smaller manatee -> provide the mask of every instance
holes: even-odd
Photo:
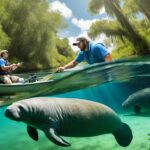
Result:
[[[147,110],[150,109],[150,88],[147,88],[140,90],[134,93],[127,98],[122,104],[123,107],[125,108],[129,108],[133,107],[134,108],[134,112],[136,113],[140,113],[142,108],[147,109]]]

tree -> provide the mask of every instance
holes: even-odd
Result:
[[[6,5],[6,1],[5,0],[1,0],[0,3],[0,17],[1,15],[0,20],[0,49],[4,49],[7,48],[7,47],[10,43],[10,38],[8,36],[3,30],[2,22],[7,19],[7,11],[6,11],[4,6]]]
[[[73,51],[72,51],[70,46],[68,46],[69,44],[69,42],[67,38],[61,39],[57,38],[56,45],[56,46],[58,53],[66,57],[66,58],[69,57],[73,57],[74,53],[73,55]]]
[[[6,10],[7,14],[7,18],[2,21],[3,32],[4,30],[5,34],[7,34],[10,39],[11,42],[9,47],[9,51],[12,59],[16,61],[21,61],[25,62],[25,66],[24,64],[26,70],[39,69],[45,68],[54,67],[58,66],[60,64],[58,60],[59,56],[61,56],[57,49],[58,44],[57,43],[58,35],[57,37],[57,32],[61,29],[65,27],[64,19],[62,17],[58,12],[55,12],[49,11],[49,5],[48,0],[13,0],[6,0],[7,3],[4,6],[4,10]],[[69,53],[70,52],[67,52],[70,57],[71,57]]]
[[[0,48],[2,49],[6,49],[10,43],[10,39],[4,31],[3,33],[3,29],[1,24],[0,26]]]
[[[125,30],[129,40],[131,41],[137,50],[137,53],[140,55],[146,55],[150,53],[148,49],[149,49],[147,42],[139,35],[135,29],[134,30],[131,24],[128,20],[124,15],[121,10],[120,4],[120,0],[90,0],[89,5],[89,11],[94,14],[98,13],[101,8],[104,7],[107,13],[112,16],[114,15],[117,19],[124,30]]]
[[[148,18],[149,21],[150,19],[150,10],[149,5],[150,7],[150,1],[148,0],[125,0],[124,8],[126,13],[129,14],[131,14],[141,12]]]
[[[109,21],[109,22],[105,20],[100,20],[102,21],[97,21],[94,23],[92,25],[88,34],[89,34],[90,37],[93,37],[98,36],[99,33],[103,33],[108,37],[117,37],[121,39],[123,41],[124,41],[123,38],[126,37],[127,37],[126,31],[123,29],[117,21]]]

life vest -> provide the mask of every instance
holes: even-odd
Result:
[[[1,65],[0,67],[0,75],[5,75],[10,74],[10,71],[6,71],[2,70]],[[10,64],[6,59],[5,61],[2,57],[1,59],[3,59],[5,66],[9,66]]]

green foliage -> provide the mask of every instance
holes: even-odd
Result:
[[[64,40],[64,46],[60,45],[63,41],[58,44],[58,39],[57,32],[61,29],[65,27],[64,21],[61,15],[57,12],[50,11],[48,0],[10,0],[2,0],[0,7],[0,13],[3,17],[0,21],[1,24],[0,29],[0,43],[1,48],[7,46],[10,52],[11,60],[20,61],[24,61],[24,70],[40,69],[54,67],[61,65],[59,58],[63,61],[68,62],[67,58],[72,58],[72,52],[68,50],[70,49],[68,42]],[[63,53],[67,53],[65,56],[58,52],[61,51],[61,48],[64,48]]]
[[[114,12],[114,6],[120,7],[119,4],[120,0],[112,0],[114,1],[108,0],[90,0],[89,3],[88,9],[90,13],[91,11],[91,14],[95,14],[99,13],[99,10],[104,7],[106,11],[108,14],[108,15],[112,16],[115,15],[116,12]]]
[[[135,56],[136,55],[136,51],[134,47],[131,43],[126,40],[124,43],[118,39],[118,41],[117,39],[114,43],[115,47],[112,52],[112,55],[113,59],[122,58],[126,58],[130,57],[134,55]]]
[[[3,30],[1,24],[0,27],[0,48],[3,49],[7,48],[10,43],[10,39],[7,35]]]
[[[66,57],[72,57],[73,55],[73,53],[71,49],[68,45],[69,45],[69,42],[67,38],[61,39],[57,38],[57,39],[56,43],[57,41],[56,46],[59,53],[60,54]]]
[[[69,43],[68,39],[64,38],[65,39],[61,39],[57,37],[56,37],[55,41],[56,43],[56,47],[54,49],[53,53],[51,55],[54,57],[51,57],[51,62],[53,65],[53,67],[57,67],[57,66],[66,64],[67,63],[73,59],[74,55],[74,54],[70,46],[69,47]]]
[[[115,57],[121,57],[133,55],[149,55],[150,53],[150,42],[149,31],[150,27],[148,22],[144,20],[146,22],[142,22],[138,20],[134,17],[130,20],[127,18],[129,13],[130,13],[134,16],[134,13],[138,11],[139,7],[144,9],[143,12],[144,14],[144,10],[148,13],[149,13],[149,9],[147,9],[148,4],[149,4],[148,0],[138,0],[137,4],[135,0],[126,0],[128,1],[122,0],[112,0],[114,1],[108,0],[90,0],[89,3],[89,11],[94,14],[98,13],[101,8],[104,7],[108,15],[111,16],[115,16],[115,18],[113,17],[113,20],[109,21],[104,20],[98,21],[92,25],[89,32],[89,36],[93,38],[97,36],[101,33],[105,33],[106,35],[107,36],[112,38],[114,42],[115,47],[113,48],[117,51],[115,52],[113,51]],[[134,10],[132,14],[132,11],[128,11],[128,7],[130,9],[134,7]],[[135,8],[132,4],[136,5]],[[124,11],[125,9],[126,6],[126,12]],[[145,10],[144,8],[143,6],[145,6]]]
[[[7,13],[4,7],[6,5],[6,1],[5,0],[1,0],[0,3],[0,49],[4,49],[7,48],[10,43],[10,38],[8,36],[3,30],[2,22],[6,20],[7,18]]]
[[[149,7],[150,5],[150,1],[148,0],[126,0],[125,3],[124,8],[124,12],[129,16],[136,14],[140,12],[144,14],[146,18],[150,20],[150,11]]]
[[[95,1],[91,0],[89,1],[89,5],[88,10],[93,14],[97,14],[101,8],[102,8],[105,1],[104,0],[98,1],[100,0],[93,0]]]
[[[118,37],[126,36],[126,32],[125,31],[120,25],[117,21],[113,21],[101,20],[103,21],[98,21],[92,24],[92,25],[88,34],[89,34],[90,37],[94,37],[99,35],[99,33],[105,33],[107,37],[108,36],[113,36],[111,35],[116,36],[120,36]]]

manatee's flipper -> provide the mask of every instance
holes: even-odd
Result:
[[[127,124],[123,123],[122,123],[121,127],[116,131],[113,133],[114,136],[119,145],[123,146],[124,147],[128,146],[131,142],[133,137],[132,132],[130,128]]]
[[[47,130],[46,129],[45,134],[49,140],[50,140],[57,145],[62,146],[70,146],[70,143],[67,142],[58,135],[54,128],[51,128]]]
[[[38,141],[38,133],[36,129],[30,126],[27,126],[27,130],[28,134],[33,140]]]
[[[141,106],[139,105],[135,105],[134,108],[134,112],[136,113],[140,113],[141,111]]]

